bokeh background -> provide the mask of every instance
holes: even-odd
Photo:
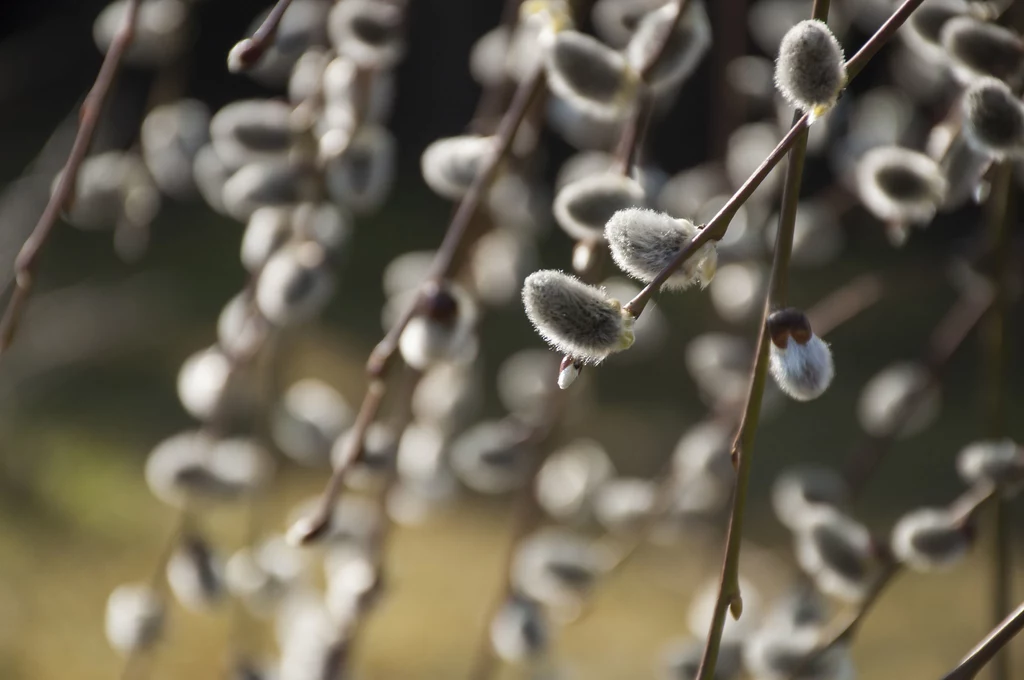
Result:
[[[114,678],[122,662],[103,640],[105,599],[114,585],[150,574],[174,525],[173,513],[149,494],[141,476],[146,455],[159,440],[193,423],[175,398],[176,371],[187,356],[214,341],[216,315],[247,278],[237,256],[242,227],[201,205],[166,200],[143,258],[126,264],[113,252],[110,235],[59,226],[45,255],[37,291],[15,347],[0,362],[0,678],[15,680]],[[879,224],[856,207],[843,215],[847,249],[832,266],[793,273],[793,303],[808,306],[861,272],[878,271],[892,284],[880,302],[830,334],[838,374],[826,398],[789,407],[763,425],[758,437],[745,568],[768,593],[780,589],[794,570],[790,537],[767,508],[771,481],[786,465],[811,461],[841,466],[864,438],[853,412],[864,381],[893,360],[920,357],[932,329],[957,296],[943,275],[953,254],[970,252],[981,228],[982,211],[969,205],[893,249]],[[397,69],[397,99],[389,126],[399,140],[399,177],[384,210],[360,220],[335,298],[319,324],[288,337],[282,371],[286,380],[313,375],[329,382],[356,404],[365,385],[361,365],[380,333],[381,271],[400,252],[434,247],[445,230],[451,207],[428,190],[419,175],[419,154],[430,141],[465,130],[480,91],[467,70],[473,41],[499,22],[500,0],[410,0],[407,56]],[[397,528],[389,593],[362,640],[358,665],[364,678],[461,678],[499,583],[509,532],[510,498],[465,494],[418,526]],[[67,125],[101,62],[90,27],[105,3],[97,0],[5,0],[0,6],[0,280],[7,283],[15,253],[43,207],[48,184],[71,144]],[[655,678],[663,645],[686,631],[686,608],[695,589],[718,573],[721,533],[712,532],[676,545],[646,547],[596,594],[592,615],[557,636],[558,663],[575,678]],[[588,436],[603,443],[623,475],[648,476],[659,468],[683,432],[707,414],[683,361],[687,340],[712,329],[754,335],[754,323],[729,324],[717,317],[704,294],[692,292],[662,300],[670,338],[659,354],[641,362],[611,362],[593,375],[593,397],[560,439]],[[867,622],[853,650],[863,679],[938,678],[988,629],[988,532],[981,530],[978,548],[966,563],[947,574],[902,576]],[[957,450],[986,431],[981,344],[976,333],[964,343],[944,376],[942,414],[928,431],[897,443],[856,507],[858,516],[883,534],[898,515],[919,505],[945,503],[962,489],[952,464]],[[171,86],[216,108],[238,98],[280,94],[226,71],[225,54],[248,29],[264,2],[204,0],[194,5],[195,44],[171,75]],[[742,122],[722,115],[724,64],[714,48],[670,111],[654,125],[648,158],[672,174],[722,153],[722,127]],[[228,613],[203,618],[175,609],[152,678],[218,677],[233,630]],[[130,148],[158,76],[128,67],[119,79],[94,149]],[[488,392],[484,414],[500,414],[493,388],[497,364],[517,348],[542,346],[515,302],[488,314],[482,329]],[[288,505],[318,491],[326,474],[285,465],[261,512],[267,532],[283,530]],[[1008,427],[1019,442],[1024,436],[1020,306],[1014,302],[1009,315]],[[571,241],[555,227],[541,240],[544,265],[568,267]],[[246,530],[238,512],[214,515],[211,530],[225,546],[238,546]],[[743,2],[710,1],[714,31],[735,38],[735,11]],[[820,154],[810,160],[804,191],[811,195],[834,181]],[[857,83],[858,92],[888,78],[895,58],[887,50]],[[550,132],[544,139],[548,178],[572,149]],[[1019,553],[1023,512],[1018,503],[1012,510],[1014,549]],[[855,23],[844,40],[851,51],[867,34]],[[1024,642],[1013,643],[1018,677],[1024,673]],[[1024,571],[1017,568],[1017,596],[1024,598]],[[1018,238],[1011,261],[1020,268]],[[841,11],[859,3],[834,1]]]

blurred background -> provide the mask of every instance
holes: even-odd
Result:
[[[124,661],[103,639],[107,595],[121,582],[148,580],[175,528],[175,513],[149,493],[142,471],[154,445],[195,423],[176,398],[177,373],[184,359],[215,342],[218,314],[249,278],[238,257],[244,224],[210,210],[203,201],[163,197],[144,248],[119,253],[110,230],[82,230],[60,223],[44,255],[38,283],[16,343],[0,364],[0,677],[12,680],[115,678]],[[957,299],[964,262],[982,269],[983,209],[967,200],[897,248],[842,182],[867,96],[896,141],[921,149],[953,89],[941,69],[918,62],[898,39],[874,61],[813,139],[803,193],[824,203],[834,251],[793,269],[791,302],[806,309],[860,276],[878,274],[881,299],[827,334],[836,362],[836,379],[825,397],[807,404],[775,400],[758,433],[743,569],[767,601],[796,575],[791,536],[770,511],[771,482],[788,466],[811,462],[843,469],[868,440],[856,412],[867,379],[894,362],[922,358],[936,326]],[[473,42],[502,21],[502,0],[409,0],[406,27],[407,53],[395,69],[395,101],[386,125],[398,142],[394,186],[379,211],[357,217],[334,297],[320,319],[282,337],[275,369],[279,386],[310,376],[326,381],[356,406],[366,386],[362,363],[381,334],[382,271],[400,253],[435,248],[448,224],[452,203],[428,190],[420,174],[420,156],[429,142],[468,130],[482,88],[469,74]],[[500,585],[511,527],[512,494],[483,495],[463,488],[415,522],[394,529],[386,596],[359,640],[356,663],[359,678],[463,678]],[[574,405],[545,447],[585,438],[601,443],[622,477],[650,478],[669,460],[682,434],[706,419],[714,401],[692,367],[713,360],[692,352],[692,339],[713,332],[754,340],[767,248],[724,256],[713,288],[658,298],[659,348],[588,371],[567,395]],[[91,26],[106,4],[103,0],[5,0],[0,8],[0,281],[9,286],[15,254],[42,210],[52,180],[70,149],[77,109],[101,62]],[[727,158],[744,178],[788,126],[789,110],[772,101],[770,62],[782,31],[809,13],[810,2],[791,0],[717,0],[707,3],[715,42],[676,97],[653,121],[641,159],[653,183]],[[719,515],[682,538],[642,547],[624,568],[596,587],[586,618],[556,632],[553,665],[571,678],[659,678],[666,644],[688,634],[687,611],[694,593],[719,573],[724,526]],[[864,626],[852,650],[862,679],[939,677],[989,629],[990,536],[981,522],[977,547],[964,563],[944,574],[902,574]],[[92,151],[137,149],[140,124],[149,107],[185,96],[205,102],[212,112],[237,99],[285,96],[286,85],[227,73],[226,52],[251,29],[266,3],[197,0],[188,4],[187,47],[158,68],[128,64],[119,76]],[[941,407],[928,429],[895,442],[855,505],[855,515],[882,537],[908,509],[948,503],[963,489],[953,463],[959,449],[988,433],[982,336],[972,331],[941,374]],[[233,644],[255,648],[268,632],[240,623],[232,607],[202,616],[173,607],[165,639],[145,668],[149,678],[219,677]],[[328,473],[294,464],[279,454],[275,482],[252,514],[230,507],[203,518],[211,538],[229,552],[251,536],[284,532],[290,506],[319,492]],[[505,304],[488,306],[480,327],[483,392],[478,420],[506,413],[496,391],[498,367],[518,349],[543,347],[514,294]],[[1020,305],[1014,298],[1007,316],[1006,426],[1017,442],[1024,436]],[[839,36],[850,55],[891,9],[885,0],[833,0]],[[549,128],[543,131],[531,176],[548,207],[557,170],[581,143]],[[537,265],[569,269],[573,244],[543,207],[538,213]],[[749,230],[760,244],[778,194],[749,210]],[[681,184],[679,200],[700,206],[719,193]],[[757,121],[771,129],[767,148],[753,127],[746,142],[732,131]],[[1019,553],[1024,510],[1011,505],[1013,549]],[[1020,272],[1020,225],[1014,220],[1011,262]],[[1014,642],[1017,676],[1024,674],[1024,642]],[[1017,598],[1024,598],[1024,568],[1014,568]],[[527,677],[522,668],[502,668],[503,677]],[[584,10],[583,28],[599,31]]]

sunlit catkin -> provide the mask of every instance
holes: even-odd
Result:
[[[628,348],[634,341],[632,315],[622,310],[619,301],[609,298],[603,290],[583,283],[574,277],[555,270],[543,270],[531,274],[524,283],[523,300],[527,316],[544,339],[555,348],[585,362],[598,363],[611,354]]]
[[[846,83],[847,78],[842,47],[825,22],[814,20],[805,20],[794,26],[785,34],[780,45],[775,72],[776,86],[785,99],[793,105],[811,114],[812,119],[821,116],[834,106],[839,93]]]
[[[974,82],[964,93],[962,100],[964,136],[973,148],[997,160],[1020,155],[1024,150],[1024,105],[1008,86],[1000,80],[993,78],[981,78]]]
[[[685,245],[697,235],[699,229],[691,222],[684,219],[676,219],[665,213],[636,208],[617,211],[606,224],[605,233],[613,259],[620,269],[632,277],[647,283],[651,281],[663,270],[669,266]],[[663,286],[668,289],[684,289],[696,283],[706,288],[714,276],[717,266],[717,249],[712,241],[703,245],[674,272],[667,278]]]

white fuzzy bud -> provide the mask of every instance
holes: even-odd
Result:
[[[215,346],[200,351],[192,355],[182,364],[177,377],[177,390],[179,399],[186,411],[199,421],[206,421],[215,417],[226,404],[226,398],[230,388],[230,380],[232,376],[231,360]]]
[[[570,29],[557,33],[546,54],[545,65],[549,86],[552,92],[571,106],[598,120],[617,120],[623,118],[628,110],[636,84],[636,78],[623,55],[590,36]]]
[[[560,529],[549,528],[538,531],[522,540],[517,546],[510,574],[513,587],[539,602],[556,608],[571,609],[578,606],[589,593],[598,577],[607,567],[610,556],[582,536]]]
[[[288,241],[292,234],[292,209],[287,207],[264,206],[256,210],[249,218],[242,238],[240,259],[245,269],[251,273],[259,271],[270,256]]]
[[[606,481],[596,489],[591,500],[594,516],[602,527],[610,533],[630,534],[642,530],[642,525],[655,507],[657,490],[654,482],[648,479],[628,477],[618,477]]]
[[[879,564],[875,556],[873,543],[868,529],[860,523],[831,508],[823,508],[814,512],[796,534],[796,558],[802,569],[813,578],[818,587],[822,592],[852,603],[863,601],[868,596]]]
[[[573,277],[556,270],[542,270],[532,274],[524,281],[523,300],[527,316],[544,339],[555,348],[581,361],[598,363],[611,354],[628,348],[634,342],[632,315],[624,311],[618,301],[608,297],[603,290],[583,283]]]
[[[492,137],[465,135],[436,140],[425,149],[421,157],[421,172],[427,185],[438,195],[453,200],[462,198],[484,168],[491,163],[497,150],[496,140]]]
[[[290,124],[292,109],[286,102],[268,99],[251,99],[233,102],[218,110],[210,122],[210,134],[214,150],[225,164],[231,167],[240,167],[250,162],[279,160],[286,157],[293,147],[294,139]]]
[[[691,76],[710,47],[712,40],[710,20],[702,2],[691,2],[684,8],[684,14],[677,22],[676,17],[677,8],[670,3],[664,4],[661,8],[646,14],[640,21],[626,49],[626,56],[633,70],[639,72],[649,68],[647,81],[656,92],[677,86]],[[654,49],[665,41],[664,35],[667,30],[672,30],[664,50],[652,68],[648,66],[655,55]]]
[[[871,436],[887,436],[898,426],[897,437],[907,437],[922,432],[934,422],[941,407],[941,394],[936,386],[930,386],[931,379],[927,368],[916,363],[902,362],[891,365],[873,377],[864,387],[858,400],[858,418],[862,428]],[[917,401],[911,412],[906,412],[906,403],[913,398]],[[926,390],[924,396],[917,394],[922,390]]]
[[[466,485],[477,492],[493,494],[506,492],[518,488],[527,480],[530,453],[523,428],[509,421],[484,421],[468,429],[451,446],[451,465],[458,476]]]
[[[963,448],[957,456],[956,465],[959,476],[969,485],[987,483],[999,485],[1011,491],[1016,491],[1024,477],[1024,451],[1011,439],[977,441]]]
[[[852,680],[855,676],[848,645],[844,643],[835,644],[823,652],[818,649],[822,641],[822,632],[815,628],[803,628],[796,631],[766,627],[753,636],[743,650],[743,665],[751,675],[761,680]]]
[[[945,509],[924,508],[904,515],[893,528],[891,540],[891,548],[896,558],[901,562],[918,571],[933,571],[952,567],[962,559],[971,545],[971,538],[955,516]]]
[[[645,194],[641,185],[634,180],[616,173],[603,173],[583,177],[564,186],[556,195],[553,208],[555,218],[561,228],[574,239],[585,241],[599,240],[603,237],[606,223],[619,211],[645,205]]]
[[[263,161],[246,164],[225,181],[221,193],[224,209],[231,217],[245,222],[260,206],[285,206],[315,200],[319,191],[320,175],[311,164],[279,160],[275,161]]]
[[[771,340],[769,364],[770,371],[778,386],[791,397],[799,401],[809,401],[822,395],[831,383],[834,376],[834,366],[830,348],[823,340],[812,332],[805,315],[797,310],[786,309],[775,312],[767,320]]]
[[[930,0],[923,4],[910,15],[899,33],[905,39],[908,46],[931,64],[944,66],[948,61],[946,52],[942,45],[940,36],[943,27],[949,20],[966,14],[969,9],[966,0]]]
[[[219,604],[226,593],[226,586],[224,582],[224,567],[219,557],[202,537],[195,535],[187,535],[170,557],[167,564],[167,577],[168,583],[177,600],[186,608],[198,612],[205,612]]]
[[[476,355],[476,337],[474,331],[476,316],[475,305],[469,295],[455,285],[447,284],[432,289],[420,298],[418,311],[410,320],[399,339],[399,350],[404,361],[415,369],[424,370],[438,363],[449,361],[467,361]]]
[[[866,208],[879,219],[904,223],[922,224],[930,221],[945,198],[948,188],[948,183],[937,163],[927,155],[908,149],[895,146],[885,146],[872,149],[865,153],[858,162],[856,170],[856,184],[859,195]]]
[[[551,516],[561,521],[582,516],[591,497],[615,472],[612,462],[601,445],[585,438],[572,442],[549,455],[536,477],[535,484],[535,494],[540,505]]]
[[[726,617],[721,639],[723,645],[737,645],[742,643],[756,631],[759,625],[763,607],[763,599],[758,589],[745,576],[741,575],[738,584],[742,599],[742,610],[737,617],[730,612]],[[718,594],[718,579],[714,578],[706,581],[699,585],[692,598],[686,614],[686,622],[691,634],[698,636],[706,635],[714,616]]]
[[[256,285],[256,304],[261,313],[273,324],[284,327],[307,322],[320,312],[327,303],[334,290],[334,277],[326,265],[324,249],[314,242],[305,242],[281,249],[270,258],[262,270]]]
[[[304,465],[314,466],[327,464],[330,460],[331,448],[335,440],[351,425],[353,418],[352,409],[340,394],[331,386],[317,379],[310,378],[301,380],[288,387],[275,410],[271,422],[271,434],[276,445],[286,456]]]
[[[560,390],[568,389],[575,381],[579,377],[581,370],[581,365],[576,363],[575,360],[570,359],[565,365],[560,368],[557,377],[557,384]]]
[[[954,77],[962,84],[967,85],[979,77],[990,76],[1003,80],[1008,80],[1019,75],[1024,64],[1024,42],[1017,33],[1007,28],[966,16],[949,19],[943,26],[940,35],[941,43],[947,52]]]
[[[549,643],[549,631],[543,610],[534,600],[521,596],[513,596],[508,599],[494,616],[489,629],[491,642],[495,652],[502,660],[511,663],[537,657],[547,650]]]
[[[704,639],[688,638],[673,643],[662,652],[660,672],[657,676],[660,680],[695,680],[698,675],[706,643]],[[739,677],[741,669],[741,646],[732,644],[722,644],[719,650],[714,676],[715,680],[730,680]]]
[[[154,181],[164,193],[182,199],[194,197],[196,188],[193,176],[193,163],[198,152],[209,140],[210,111],[204,103],[193,99],[181,99],[174,102],[154,107],[146,116],[139,131],[142,156]]]
[[[771,498],[773,510],[781,523],[795,532],[801,530],[822,509],[844,505],[849,499],[849,490],[842,476],[830,468],[809,465],[790,469],[780,474],[773,484]]]
[[[339,156],[329,156],[324,169],[324,183],[332,200],[358,214],[372,213],[381,206],[389,194],[395,178],[396,168],[397,143],[391,132],[382,126],[369,123],[361,126]]]
[[[606,225],[605,234],[614,262],[627,274],[646,283],[651,281],[670,264],[683,247],[695,237],[699,230],[692,222],[684,219],[676,219],[665,213],[636,208],[616,212]],[[709,241],[703,245],[666,280],[663,287],[670,290],[683,289],[697,282],[704,288],[713,280],[717,266],[717,252],[715,244]]]
[[[776,86],[785,99],[797,108],[811,113],[812,118],[822,115],[834,106],[840,91],[845,86],[847,77],[842,47],[825,22],[814,20],[805,20],[794,26],[783,36],[776,63],[775,78]]]
[[[145,584],[126,584],[118,587],[111,593],[107,601],[105,624],[105,631],[108,642],[115,650],[126,655],[146,649],[158,641],[163,630],[166,610],[163,602],[158,593]]]
[[[973,148],[994,159],[1001,160],[1011,156],[1020,156],[1024,150],[1024,105],[1008,86],[997,78],[979,78],[964,93],[962,98],[964,135]]]
[[[383,70],[393,67],[404,56],[403,26],[404,22],[403,9],[396,5],[368,0],[346,0],[334,4],[328,18],[327,28],[332,45],[341,54],[345,55],[364,68]]]
[[[124,62],[141,67],[156,67],[173,62],[187,48],[189,35],[189,5],[181,0],[145,0],[140,3],[134,28],[134,38],[129,45],[124,57]],[[93,23],[93,38],[100,51],[106,53],[111,46],[124,23],[128,6],[128,0],[114,0],[105,7]]]

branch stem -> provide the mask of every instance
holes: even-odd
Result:
[[[82,104],[79,114],[79,127],[70,152],[50,199],[32,232],[23,245],[15,261],[15,286],[0,323],[0,355],[7,350],[13,340],[33,286],[42,251],[51,236],[60,214],[72,201],[79,172],[87,156],[105,104],[111,90],[121,63],[134,38],[140,0],[127,0],[123,21],[108,49],[94,83]]]
[[[941,680],[973,680],[984,666],[992,660],[1024,627],[1024,603],[1021,603],[1015,610],[998,624],[996,628],[965,657],[956,668],[944,676]]]

